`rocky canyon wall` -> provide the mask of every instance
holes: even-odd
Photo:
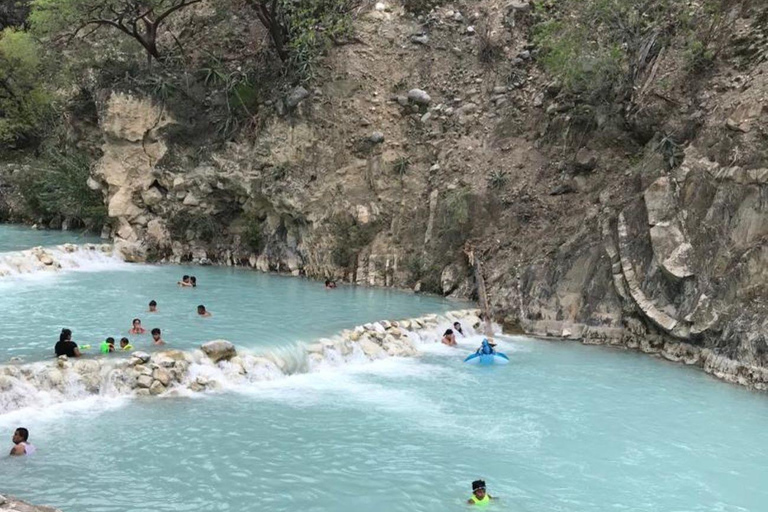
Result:
[[[397,3],[368,10],[357,21],[358,43],[335,48],[327,58],[327,71],[314,87],[296,87],[259,105],[260,128],[200,158],[199,149],[171,137],[173,127],[185,122],[148,97],[121,93],[106,94],[98,109],[103,153],[88,184],[104,193],[116,246],[128,259],[211,262],[373,285],[405,287],[471,297],[476,286],[463,249],[469,242],[483,262],[494,315],[511,330],[627,346],[700,366],[727,379],[760,387],[765,386],[768,273],[768,169],[765,157],[767,72],[765,58],[739,67],[724,63],[694,88],[680,70],[678,51],[661,52],[652,64],[633,123],[639,125],[651,118],[658,133],[691,133],[686,142],[642,141],[614,117],[598,117],[599,130],[576,144],[569,138],[575,109],[535,64],[535,50],[525,29],[531,4],[484,1],[475,6],[449,4],[419,18],[406,15]],[[487,66],[480,57],[479,27],[488,34],[512,33],[503,43],[501,64]],[[756,19],[738,19],[734,31],[754,35]],[[674,146],[670,163],[664,144]]]

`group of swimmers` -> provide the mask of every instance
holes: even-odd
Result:
[[[445,345],[454,347],[457,346],[456,336],[455,332],[457,332],[463,337],[465,336],[461,324],[458,322],[454,322],[453,329],[447,329],[444,333],[441,342]],[[483,342],[476,352],[479,353],[484,353],[492,354],[496,353],[495,349],[496,343],[491,339],[489,338]]]
[[[79,346],[76,342],[72,341],[72,331],[66,328],[61,331],[59,339],[54,348],[55,355],[58,357],[64,355],[68,357],[79,357],[83,355],[81,349],[84,350],[90,349],[90,345],[85,345]],[[127,337],[122,337],[119,342],[119,349],[116,345],[116,341],[114,337],[107,337],[104,341],[99,344],[99,353],[106,354],[119,351],[124,352],[128,352],[135,349]],[[139,318],[133,318],[129,334],[136,335],[141,335],[146,333],[146,329],[143,327]],[[166,345],[166,343],[162,338],[162,331],[158,328],[154,328],[150,331],[154,346]],[[177,284],[182,287],[197,287],[197,281],[195,276],[184,275],[181,280]],[[197,306],[197,315],[201,317],[212,317],[211,311],[210,313],[203,304]],[[157,313],[157,301],[151,300],[148,305],[148,313]]]

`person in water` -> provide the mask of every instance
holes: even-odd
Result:
[[[181,281],[177,282],[178,285],[182,287],[191,287],[192,285],[189,275],[184,275]]]
[[[79,357],[82,355],[76,343],[72,341],[72,331],[69,329],[62,329],[59,340],[55,346],[55,353],[57,357],[64,355],[68,357]]]
[[[486,355],[491,354],[495,354],[496,352],[494,348],[496,344],[492,341],[494,340],[483,339],[481,346],[477,349],[476,353]]]
[[[162,339],[161,334],[161,330],[158,328],[153,328],[151,332],[151,333],[153,340],[153,344],[156,345],[164,345],[167,343]]]
[[[209,317],[213,315],[208,311],[206,309],[204,305],[198,305],[197,308],[197,312],[198,316],[205,317]]]
[[[103,354],[107,354],[115,351],[115,339],[112,337],[108,337],[105,341],[100,344],[100,352]]]
[[[32,444],[28,443],[29,432],[27,428],[20,427],[15,430],[12,439],[14,446],[10,452],[10,456],[18,456],[31,455],[37,450]]]
[[[454,333],[452,329],[447,329],[444,334],[441,341],[444,344],[450,346],[455,346],[457,345],[456,338]]]
[[[151,313],[156,313],[157,311],[157,303],[155,300],[151,300],[149,303],[149,308],[148,312]]]
[[[460,323],[457,321],[458,322],[454,322],[453,325],[454,330],[463,336],[465,336],[463,329]]]
[[[125,337],[122,337],[120,341],[120,350],[123,351],[127,352],[133,350],[134,347],[131,345],[129,339]]]
[[[335,282],[331,280],[326,280],[325,283],[325,288],[328,289],[335,289],[337,286]]]
[[[471,498],[466,502],[470,505],[475,505],[482,506],[486,505],[495,498],[486,493],[486,485],[484,480],[477,480],[472,482],[472,494]]]
[[[195,276],[190,276],[190,282],[192,287],[196,287],[197,285],[197,281]]]
[[[138,318],[136,318],[132,320],[132,327],[129,331],[130,334],[138,335],[139,334],[143,334],[147,331],[142,327],[141,322],[142,321]]]

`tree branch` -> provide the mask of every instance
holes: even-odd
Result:
[[[185,7],[201,2],[203,0],[182,0],[182,2],[170,8],[159,16],[155,22],[155,26],[159,26],[162,21],[174,12],[179,10]]]

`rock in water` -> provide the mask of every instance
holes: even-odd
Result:
[[[232,343],[226,340],[214,340],[206,343],[201,346],[201,350],[215,363],[224,360],[228,360],[237,355],[235,347]]]

